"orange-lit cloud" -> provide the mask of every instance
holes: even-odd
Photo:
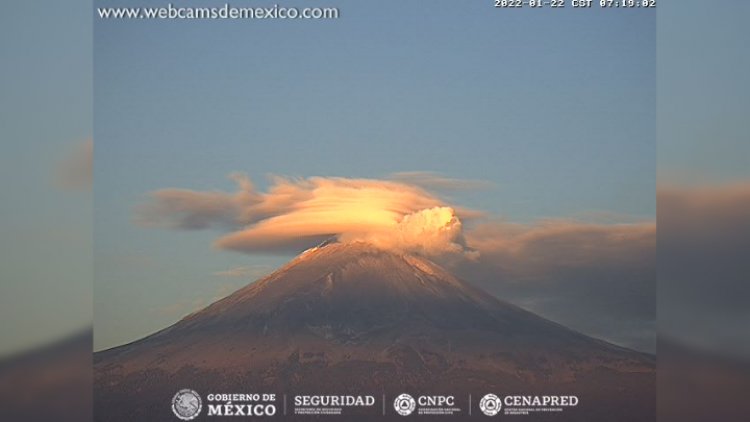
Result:
[[[258,192],[246,176],[232,175],[239,187],[235,193],[213,192],[202,192],[180,189],[165,189],[151,193],[151,201],[138,208],[136,220],[142,225],[186,229],[199,229],[215,226],[228,228],[230,232],[216,240],[215,245],[220,248],[245,252],[259,252],[300,250],[334,236],[346,241],[363,240],[384,247],[434,255],[464,253],[460,216],[474,216],[470,211],[452,208],[443,200],[419,186],[388,180],[332,178],[316,177],[301,179],[274,178],[267,192]]]
[[[476,188],[477,184],[443,179],[431,173],[410,173],[406,177],[394,175],[400,181],[314,177],[305,179],[273,178],[268,190],[260,191],[243,175],[232,175],[238,186],[235,192],[203,192],[179,189],[166,189],[151,193],[151,200],[139,208],[137,218],[141,224],[183,229],[222,228],[226,231],[215,242],[215,247],[248,253],[299,252],[334,236],[343,241],[364,241],[386,249],[426,255],[468,280],[480,285],[497,296],[588,334],[642,350],[653,350],[655,327],[655,223],[651,221],[622,224],[597,224],[567,220],[550,220],[521,224],[499,221],[448,203],[433,191]],[[243,270],[220,273],[246,277]],[[609,215],[606,220],[624,220]]]

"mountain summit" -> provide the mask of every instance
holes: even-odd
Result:
[[[261,391],[356,393],[398,393],[405,389],[456,394],[559,392],[596,399],[595,407],[601,412],[614,405],[624,415],[638,418],[653,410],[653,357],[590,338],[503,301],[459,279],[426,258],[412,254],[391,252],[361,242],[345,243],[332,242],[307,250],[279,270],[192,314],[168,328],[133,343],[95,354],[97,405],[113,406],[124,398],[149,401],[146,397],[166,397],[185,385],[202,384],[212,391]]]

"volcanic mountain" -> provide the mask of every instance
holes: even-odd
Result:
[[[307,250],[279,270],[188,316],[172,326],[140,340],[95,354],[95,414],[98,420],[171,420],[169,405],[172,395],[181,388],[227,393],[268,392],[291,394],[395,394],[445,394],[480,397],[489,392],[501,395],[556,394],[579,395],[580,405],[555,416],[554,420],[652,421],[654,409],[654,358],[580,334],[501,300],[459,279],[425,257],[383,250],[365,243],[332,243]],[[531,415],[526,420],[549,419]]]

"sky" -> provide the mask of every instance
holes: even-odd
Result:
[[[88,17],[89,5],[84,2],[59,2],[44,0],[31,2],[5,2],[0,17],[0,199],[0,331],[0,357],[43,345],[91,326],[92,312],[92,208],[90,180],[68,180],[63,169],[74,162],[92,136],[92,22]]]
[[[653,37],[657,44],[656,91],[660,215],[659,318],[661,332],[704,350],[747,358],[746,259],[736,254],[748,237],[737,227],[747,227],[748,169],[747,75],[746,28],[747,2],[731,0],[719,8],[698,0],[660,1],[656,35],[651,18],[633,17],[630,11],[614,14],[496,11],[480,3],[448,8],[438,1],[429,9],[392,11],[345,4],[343,20],[306,25],[269,22],[257,25],[241,22],[214,24],[114,23],[97,33],[97,91],[103,149],[99,149],[97,235],[97,349],[129,341],[166,326],[181,316],[286,261],[284,256],[231,253],[210,247],[220,233],[154,231],[133,224],[133,208],[155,190],[172,187],[233,190],[226,174],[241,169],[263,187],[265,173],[382,177],[394,171],[427,170],[491,181],[494,189],[453,193],[455,201],[519,223],[545,216],[614,221],[653,217],[653,201],[637,185],[654,182],[648,136]],[[9,2],[0,16],[0,164],[2,193],[0,231],[0,357],[54,341],[91,324],[91,201],[84,187],[59,183],[61,162],[79,163],[92,133],[92,37],[91,2]],[[594,288],[585,276],[567,297],[543,284],[559,302],[539,308],[549,317],[603,338],[614,317],[634,321],[634,307],[619,308],[622,289]],[[482,284],[496,295],[529,306],[548,298],[531,284]],[[523,239],[576,234],[534,225],[507,244],[518,245]],[[528,259],[512,264],[514,273],[527,279],[541,276]],[[508,250],[500,246],[482,255],[504,264]],[[599,308],[614,306],[622,312],[586,307],[581,295],[602,299]],[[480,266],[456,270],[476,277],[493,268]],[[620,106],[640,118],[623,120],[614,111]],[[619,344],[650,347],[623,334]],[[595,227],[582,227],[590,240],[602,235]],[[590,326],[591,315],[608,317],[604,325]],[[649,274],[653,261],[630,268]],[[605,238],[602,258],[617,248]],[[630,247],[646,240],[633,231]],[[475,155],[459,147],[468,144],[480,147]],[[582,266],[571,277],[599,268]],[[698,191],[673,186],[702,186]],[[569,315],[573,303],[581,315]]]
[[[749,266],[746,251],[750,250],[749,218],[750,214],[750,122],[747,117],[750,94],[750,56],[747,51],[748,27],[743,17],[750,13],[750,4],[737,0],[723,2],[721,7],[709,7],[697,0],[688,0],[658,11],[657,113],[659,206],[658,324],[661,335],[684,346],[715,356],[750,361],[750,338],[747,334],[750,317],[747,305],[750,301]],[[677,382],[689,389],[695,387],[681,379]],[[720,394],[726,391],[712,384],[712,388]],[[685,364],[693,367],[694,362],[687,360]]]
[[[750,69],[750,47],[746,42],[748,31],[743,18],[750,10],[750,4],[740,0],[722,2],[723,7],[709,7],[697,0],[687,0],[658,10],[658,23],[659,59],[657,68],[658,122],[657,126],[659,183],[666,185],[714,185],[748,180],[750,149],[747,135],[750,131],[750,121],[746,118],[750,99],[750,84],[747,79]]]
[[[633,17],[630,11],[614,14],[497,11],[480,2],[462,3],[430,2],[430,8],[363,10],[361,5],[342,5],[342,20],[306,25],[229,23],[198,25],[121,22],[97,29],[97,66],[97,127],[103,148],[97,150],[97,229],[97,349],[130,341],[168,325],[189,311],[276,267],[287,257],[223,252],[211,247],[221,232],[153,230],[133,224],[133,208],[155,190],[172,188],[233,190],[226,174],[244,170],[264,189],[265,173],[381,177],[396,171],[429,170],[493,182],[494,189],[452,193],[456,202],[531,226],[505,243],[517,248],[526,239],[552,239],[559,245],[588,244],[563,240],[582,232],[532,224],[540,216],[618,221],[653,217],[654,203],[640,188],[653,181],[649,101],[655,101],[659,195],[659,334],[717,356],[749,359],[746,260],[750,188],[747,106],[748,92],[747,1],[729,0],[716,4],[698,0],[659,1],[656,29],[651,18]],[[92,133],[92,2],[39,0],[4,3],[0,21],[0,280],[0,358],[43,345],[91,325],[91,200],[84,187],[61,183],[60,162],[80,163]],[[605,339],[607,327],[620,329],[619,343],[650,350],[646,334],[635,340],[613,318],[643,326],[636,316],[649,314],[616,300],[630,289],[620,284],[592,285],[592,278],[578,276],[604,269],[585,264],[563,278],[581,280],[564,296],[529,259],[518,261],[486,230],[484,257],[510,267],[519,278],[543,278],[543,289],[524,283],[481,284],[498,296],[531,307],[535,299],[546,316]],[[606,228],[586,226],[585,237],[607,247],[593,259],[611,259],[611,251],[628,251],[633,270],[651,273],[650,252],[633,254],[650,236],[643,225],[618,250]],[[697,367],[689,361],[673,379],[686,391],[703,391],[684,377]],[[494,275],[491,265],[455,269],[466,276]],[[653,65],[657,65],[655,100],[648,86]],[[590,325],[591,315],[606,316],[605,324]],[[713,376],[711,394],[724,393]],[[600,299],[595,310],[581,296]],[[531,247],[527,259],[545,251]],[[621,267],[606,265],[605,277]],[[660,348],[660,363],[672,358]],[[652,62],[654,37],[659,61]],[[567,262],[551,261],[554,272]],[[546,256],[566,256],[553,248]],[[475,155],[460,147],[473,144]],[[632,118],[621,120],[622,109]]]
[[[135,213],[155,190],[178,188],[202,191],[234,191],[233,172],[244,172],[261,192],[274,185],[267,176],[387,179],[395,172],[430,171],[452,178],[486,181],[487,187],[447,192],[448,201],[511,223],[530,226],[542,219],[573,219],[592,224],[652,221],[655,217],[655,48],[655,13],[642,11],[497,10],[479,1],[460,5],[437,1],[426,5],[397,2],[370,4],[340,3],[342,17],[336,21],[298,22],[215,22],[95,21],[94,51],[95,163],[94,169],[95,349],[102,349],[132,341],[164,327],[285,262],[291,254],[231,252],[211,247],[219,233],[214,230],[167,231],[137,225]]]

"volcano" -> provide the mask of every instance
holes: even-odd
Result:
[[[591,338],[503,301],[459,279],[432,261],[414,254],[387,251],[364,243],[329,242],[306,251],[277,271],[188,316],[172,326],[140,340],[95,354],[95,415],[97,420],[173,420],[168,404],[176,391],[184,388],[225,393],[270,391],[284,393],[397,395],[404,392],[479,397],[490,392],[500,395],[556,394],[577,395],[581,404],[558,415],[525,416],[525,420],[573,420],[646,421],[654,419],[655,399],[654,357]],[[470,419],[487,417],[477,412],[459,417]]]

